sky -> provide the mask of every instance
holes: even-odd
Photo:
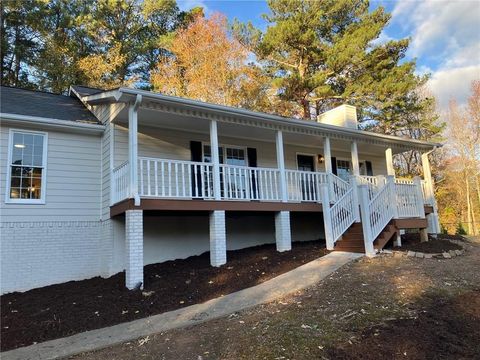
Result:
[[[410,47],[406,55],[407,59],[416,59],[418,74],[430,74],[429,87],[436,98],[440,109],[445,110],[450,99],[455,99],[460,104],[464,104],[467,100],[470,90],[471,80],[480,79],[480,0],[453,0],[449,1],[441,0],[403,0],[399,1],[387,0],[370,1],[372,9],[382,5],[392,15],[392,19],[377,41],[383,42],[393,39],[411,38]],[[257,27],[265,29],[267,25],[261,15],[268,12],[268,6],[264,0],[177,0],[181,9],[186,10],[196,6],[203,6],[207,15],[217,12],[225,14],[231,20],[236,18],[243,22],[251,21]]]

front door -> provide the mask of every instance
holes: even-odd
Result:
[[[300,189],[302,196],[302,201],[307,201],[312,200],[312,194],[314,194],[315,188],[315,184],[312,177],[305,174],[300,174]],[[315,171],[314,156],[312,155],[307,155],[297,154],[297,169],[300,171],[313,172]]]
[[[298,170],[303,171],[311,171],[311,172],[315,171],[314,162],[314,156],[310,155],[305,155],[297,154],[297,166]]]

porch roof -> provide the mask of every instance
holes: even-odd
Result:
[[[213,119],[222,122],[283,131],[293,133],[328,137],[345,140],[357,140],[368,144],[383,145],[394,148],[394,152],[400,152],[410,150],[426,151],[443,145],[436,143],[382,134],[356,129],[324,124],[313,121],[288,118],[270,114],[251,111],[244,109],[209,103],[183,98],[165,95],[149,91],[123,87],[82,97],[82,101],[91,105],[97,105],[107,103],[133,103],[138,96],[142,98],[141,108],[168,113],[209,120]]]

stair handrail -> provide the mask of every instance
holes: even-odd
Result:
[[[352,181],[346,182],[332,174],[328,177],[328,182],[320,185],[322,196],[322,204],[325,230],[326,246],[328,250],[333,250],[335,242],[342,236],[355,221],[359,221],[358,204],[358,199],[356,196],[356,181]]]
[[[394,178],[390,176],[387,179],[386,183],[370,200],[368,185],[359,185],[359,199],[362,222],[362,226],[364,235],[365,248],[367,256],[374,256],[375,254],[373,243],[390,221],[397,216],[396,198],[394,184]]]

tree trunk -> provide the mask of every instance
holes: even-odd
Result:
[[[473,234],[472,217],[471,207],[470,194],[470,186],[467,173],[465,173],[466,192],[467,212],[467,214],[468,234],[471,235]]]
[[[303,118],[309,120],[311,119],[310,104],[309,100],[303,99],[302,98],[301,103],[303,107]]]

